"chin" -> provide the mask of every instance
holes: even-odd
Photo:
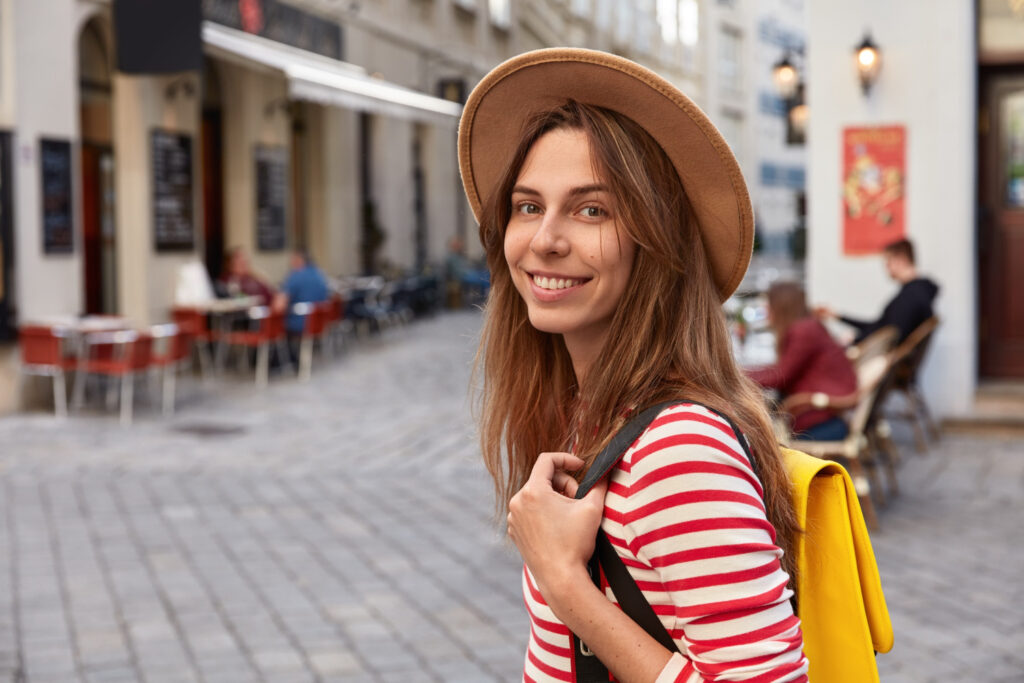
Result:
[[[546,312],[539,312],[529,311],[529,320],[532,326],[538,331],[551,334],[563,334],[571,331],[574,327],[570,321],[566,320],[564,315],[554,314]]]

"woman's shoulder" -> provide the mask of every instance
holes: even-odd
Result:
[[[701,404],[692,402],[680,402],[661,411],[640,436],[623,458],[623,469],[645,472],[685,462],[715,463],[721,466],[750,470],[750,463],[736,433],[728,419],[717,412]]]

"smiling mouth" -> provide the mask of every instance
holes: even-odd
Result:
[[[536,275],[531,273],[530,276],[534,284],[541,289],[550,290],[558,290],[567,289],[581,285],[590,279],[565,278],[549,277]]]

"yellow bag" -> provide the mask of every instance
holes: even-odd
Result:
[[[870,540],[851,478],[843,467],[837,463],[816,458],[795,450],[783,449],[784,460],[793,486],[793,496],[798,522],[805,531],[796,543],[798,615],[802,622],[804,650],[809,662],[810,683],[879,683],[875,657],[875,652],[888,652],[893,646],[893,633]]]

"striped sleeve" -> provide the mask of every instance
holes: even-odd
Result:
[[[620,463],[621,476],[614,478],[605,507],[618,508],[616,543],[626,545],[620,551],[631,572],[687,658],[684,667],[674,658],[678,671],[666,672],[658,679],[686,683],[733,681],[775,683],[807,681],[807,661],[803,654],[799,620],[791,609],[788,577],[779,564],[782,552],[775,544],[775,531],[766,518],[761,486],[730,426],[718,416],[700,406],[684,405],[664,410]]]

